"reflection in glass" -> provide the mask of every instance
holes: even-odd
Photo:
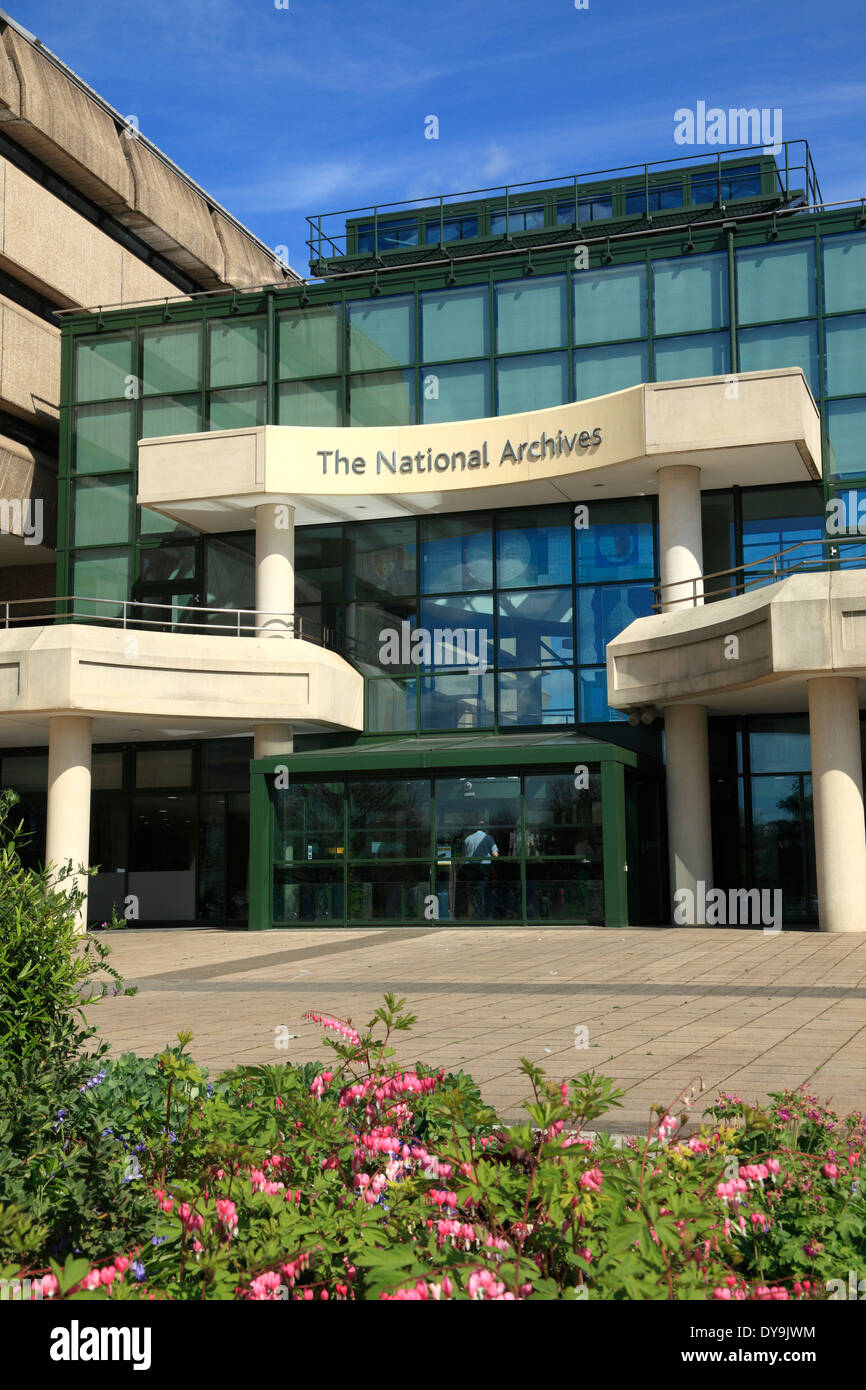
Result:
[[[429,860],[422,863],[380,864],[351,864],[348,871],[349,920],[386,921],[395,923],[403,921],[423,921],[425,917],[425,903],[431,892],[431,873]]]
[[[648,497],[589,503],[589,526],[575,528],[576,562],[577,583],[646,578],[652,578],[654,571],[654,543],[651,501]]]
[[[647,584],[629,586],[617,585],[582,588],[578,595],[578,660],[582,665],[606,660],[606,645],[638,617],[648,616],[652,611],[653,595],[651,586]]]
[[[492,672],[482,674],[468,672],[464,674],[439,675],[421,678],[421,727],[427,729],[490,728],[494,723],[494,693]]]
[[[430,806],[429,783],[425,779],[371,778],[348,783],[349,821],[349,852],[352,858],[374,859],[413,858],[430,855]]]
[[[493,556],[491,519],[485,515],[473,517],[440,516],[423,519],[421,525],[421,593],[456,592],[490,588],[493,581]]]
[[[533,671],[501,672],[499,678],[499,726],[522,725],[558,725],[574,723],[574,673],[572,669],[559,667]]]
[[[513,512],[500,517],[497,532],[497,584],[499,588],[523,587],[570,583],[572,579],[572,565],[571,518],[565,509],[554,507],[534,510],[529,518],[520,513],[519,522]]]
[[[499,596],[498,607],[499,661],[501,666],[569,665],[574,661],[573,607],[571,588],[548,590],[517,590]]]

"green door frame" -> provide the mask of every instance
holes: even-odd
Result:
[[[583,764],[600,764],[602,792],[602,840],[606,927],[628,927],[628,915],[625,768],[649,767],[650,761],[629,749],[608,743],[583,740],[568,744],[544,743],[523,744],[509,739],[505,748],[497,738],[494,747],[455,747],[452,739],[447,747],[436,747],[434,740],[396,740],[386,748],[378,741],[374,744],[359,743],[339,749],[303,752],[252,760],[250,766],[249,930],[273,929],[272,851],[274,830],[274,810],[266,779],[276,773],[331,774],[336,776],[373,771],[436,772],[496,767],[503,771],[563,764],[576,769]]]

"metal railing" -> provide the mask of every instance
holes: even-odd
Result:
[[[582,197],[600,197],[599,181],[620,185],[630,184],[626,191],[639,193],[642,179],[645,198],[644,216],[651,216],[650,194],[658,185],[656,175],[681,170],[688,172],[698,163],[706,182],[706,171],[716,166],[716,204],[724,204],[723,182],[727,174],[736,174],[733,161],[759,157],[768,160],[765,145],[742,145],[711,153],[704,149],[701,153],[544,179],[531,180],[361,206],[315,214],[306,218],[309,228],[308,245],[311,267],[325,260],[367,255],[376,260],[381,254],[380,227],[386,231],[400,214],[417,219],[419,241],[386,248],[392,251],[456,245],[445,238],[446,223],[451,217],[470,212],[473,201],[496,202],[495,212],[505,215],[506,239],[511,233],[510,214],[520,212],[527,196],[557,193],[573,199],[575,228],[580,229],[579,205]],[[819,207],[824,204],[808,140],[783,141],[775,163],[775,195],[785,201],[804,194],[806,205]],[[372,239],[370,253],[353,248],[348,242],[358,228],[347,229],[345,219],[369,220]],[[427,224],[435,229],[438,217],[439,240],[425,241]],[[768,197],[766,191],[749,197]]]
[[[244,637],[272,634],[292,637],[330,648],[335,648],[334,632],[308,616],[255,610],[213,607],[175,603],[166,604],[147,600],[123,600],[76,595],[48,599],[43,598],[0,601],[0,619],[4,628],[59,623],[84,622],[129,630],[153,630]]]
[[[866,535],[806,539],[773,554],[728,569],[653,586],[653,611],[660,612],[664,604],[667,610],[676,605],[694,606],[699,598],[706,601],[746,592],[750,589],[772,585],[799,572],[849,568],[866,568]],[[818,559],[789,562],[784,558],[811,548],[819,548]],[[733,576],[741,576],[726,587],[705,588],[710,582]],[[847,546],[858,547],[858,552],[847,557],[839,552]],[[666,591],[675,591],[677,596],[672,598]],[[746,571],[756,571],[747,576]]]

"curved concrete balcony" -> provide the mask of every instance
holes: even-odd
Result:
[[[626,711],[644,706],[662,707],[678,703],[699,704],[719,713],[792,712],[809,708],[807,681],[819,676],[857,677],[862,701],[866,693],[866,568],[800,573],[748,593],[699,606],[685,606],[634,621],[607,646],[608,701],[615,708]]]
[[[92,718],[94,742],[114,742],[181,737],[216,737],[247,733],[258,723],[291,723],[298,731],[363,729],[363,677],[341,656],[314,643],[289,636],[243,638],[199,633],[151,631],[78,622],[0,629],[0,719],[4,746],[48,744],[50,719],[66,714]]]

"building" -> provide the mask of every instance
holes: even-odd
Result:
[[[866,216],[862,202],[825,207],[806,143],[789,141],[775,158],[750,149],[310,220],[311,280],[63,315],[56,605],[37,620],[12,603],[0,643],[1,780],[19,789],[35,826],[47,805],[49,858],[99,865],[90,887],[91,922],[116,909],[142,924],[310,925],[653,924],[687,920],[860,931],[866,921],[866,869],[859,714],[866,665],[864,547],[857,516],[866,469]]]

